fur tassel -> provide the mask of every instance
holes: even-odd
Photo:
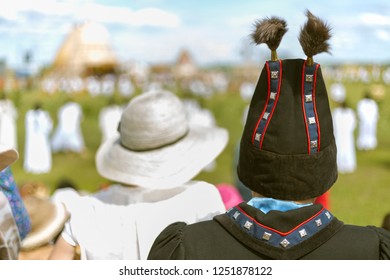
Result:
[[[280,43],[283,36],[288,30],[286,21],[280,18],[276,17],[272,17],[270,18],[266,18],[261,20],[257,20],[254,25],[255,25],[255,29],[251,35],[252,39],[253,39],[254,43],[259,44],[265,43],[271,51],[275,51],[278,47]]]
[[[319,53],[325,52],[330,53],[330,46],[328,41],[331,37],[330,31],[331,29],[329,25],[319,18],[315,16],[308,10],[306,10],[307,21],[301,29],[299,40],[305,54],[310,58]]]

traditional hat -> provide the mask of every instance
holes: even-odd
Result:
[[[252,35],[256,44],[266,43],[271,50],[271,60],[267,61],[262,71],[252,98],[243,134],[241,139],[239,161],[237,170],[240,180],[250,189],[267,197],[284,200],[302,200],[319,196],[331,187],[337,179],[336,148],[333,132],[332,118],[326,89],[322,74],[320,64],[313,62],[313,56],[322,52],[329,52],[330,26],[307,10],[307,21],[301,30],[299,40],[308,59],[294,59],[278,60],[276,50],[287,29],[286,21],[277,17],[267,18],[256,22],[256,28]]]
[[[50,198],[42,198],[30,195],[23,198],[26,209],[29,214],[31,221],[31,230],[23,240],[21,248],[24,250],[31,250],[42,246],[48,244],[56,238],[61,232],[65,223],[69,219],[69,214],[62,203],[56,203],[50,200]]]
[[[0,145],[0,171],[4,169],[8,166],[10,165],[18,159],[18,153],[15,149],[7,147],[1,144]]]
[[[103,143],[99,148],[96,155],[96,164],[98,173],[102,176],[113,181],[131,185],[138,185],[146,188],[161,189],[174,188],[190,180],[221,153],[227,144],[228,138],[227,130],[214,126],[205,126],[190,124],[187,119],[185,110],[181,101],[177,96],[170,92],[162,90],[156,90],[144,93],[132,99],[123,112],[118,130],[120,134],[119,138],[109,140]]]

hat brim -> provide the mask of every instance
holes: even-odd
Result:
[[[27,236],[23,240],[21,245],[21,249],[26,250],[31,250],[42,246],[43,245],[47,244],[55,238],[63,229],[65,223],[69,218],[69,214],[66,210],[64,205],[61,203],[53,203],[54,207],[53,209],[55,214],[52,220],[47,222],[46,226],[42,228],[38,231],[33,231],[29,232]]]
[[[206,166],[214,160],[223,150],[226,146],[228,141],[228,133],[226,129],[215,127],[195,126],[191,126],[188,133],[180,140],[170,145],[157,149],[146,151],[135,151],[127,149],[121,145],[118,138],[114,139],[108,140],[99,147],[96,156],[96,164],[98,173],[102,176],[113,181],[131,185],[141,186],[146,188],[161,189],[167,189],[176,187],[190,180],[194,177]]]
[[[0,171],[4,169],[8,166],[15,162],[18,158],[18,153],[15,149],[7,147],[1,144],[0,145]]]

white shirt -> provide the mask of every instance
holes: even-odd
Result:
[[[171,190],[166,190],[163,198],[158,200],[159,195],[152,191],[138,187],[129,188],[129,192],[134,191],[134,201],[128,205],[121,205],[107,204],[92,196],[81,196],[74,191],[63,191],[55,194],[55,200],[64,203],[72,216],[65,226],[62,236],[71,246],[80,245],[82,259],[127,259],[131,260],[146,259],[154,240],[165,227],[174,222],[182,221],[190,224],[209,219],[226,211],[218,191],[214,186],[205,182],[191,181],[181,187]],[[164,192],[159,190],[160,196]]]

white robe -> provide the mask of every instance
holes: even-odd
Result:
[[[11,100],[6,99],[2,99],[0,102],[0,144],[4,144],[2,145],[16,149],[17,149],[17,133],[16,120],[18,116],[17,110]]]
[[[112,105],[104,108],[100,111],[99,118],[99,125],[101,130],[102,136],[102,142],[103,142],[113,137],[117,137],[119,136],[118,127],[122,114],[123,110],[123,107],[118,105]]]
[[[337,150],[337,159],[338,171],[341,173],[350,173],[356,170],[356,151],[354,137],[354,131],[356,127],[356,118],[355,114],[353,110],[349,108],[336,108],[333,112],[333,119],[334,133],[336,142]]]
[[[68,102],[60,108],[58,115],[58,125],[54,133],[51,144],[53,152],[64,151],[69,151],[78,153],[83,151],[84,147],[84,141],[81,129],[81,125],[80,123],[83,116],[81,107],[78,103],[74,102]]]
[[[376,102],[371,99],[365,98],[358,102],[357,109],[359,121],[359,133],[357,141],[357,146],[359,150],[371,150],[376,148],[377,144],[377,122],[379,118],[378,106]]]
[[[53,126],[52,120],[48,112],[40,109],[38,110],[31,110],[27,111],[25,118],[26,136],[25,144],[24,165],[24,171],[37,174],[42,173],[46,173],[50,172],[52,165],[52,156],[50,144],[50,134],[52,130]]]

